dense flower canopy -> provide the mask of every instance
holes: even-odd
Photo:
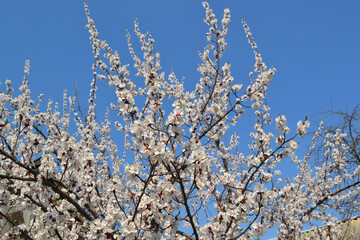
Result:
[[[31,218],[20,225],[1,210],[0,226],[12,225],[2,239],[18,235],[25,239],[250,239],[262,236],[269,229],[277,228],[279,239],[293,239],[300,236],[304,227],[322,221],[331,227],[318,229],[317,234],[324,236],[340,236],[342,233],[336,224],[337,220],[330,209],[338,209],[341,201],[359,193],[359,166],[350,171],[346,168],[346,145],[343,141],[345,135],[339,132],[328,133],[322,143],[317,139],[323,129],[321,124],[304,159],[297,156],[298,138],[307,134],[310,122],[305,118],[297,123],[295,134],[291,135],[285,114],[277,116],[273,125],[269,107],[266,103],[266,93],[274,77],[276,68],[266,66],[246,22],[242,19],[245,32],[255,56],[255,65],[248,82],[240,82],[231,75],[231,64],[222,58],[227,48],[226,38],[231,12],[226,8],[220,23],[207,3],[203,2],[206,16],[204,21],[209,27],[206,37],[207,45],[199,54],[201,61],[197,69],[201,76],[193,91],[187,91],[173,72],[167,75],[161,70],[160,55],[154,51],[154,40],[150,34],[141,32],[137,20],[134,29],[144,55],[139,56],[132,42],[131,33],[127,33],[129,51],[134,61],[137,79],[142,78],[143,84],[130,78],[129,65],[121,63],[119,55],[100,37],[85,3],[94,61],[88,112],[76,110],[76,98],[67,96],[65,91],[62,109],[50,100],[44,107],[42,96],[35,100],[31,99],[28,79],[30,63],[26,61],[25,76],[17,94],[8,79],[0,95],[0,187],[1,200],[6,206],[32,211]],[[97,85],[98,80],[106,81],[115,91],[116,103],[110,105],[105,117],[100,121],[95,117]],[[247,145],[241,144],[236,130],[244,114],[254,114],[255,120],[249,131],[252,141]],[[282,180],[279,165],[283,161],[291,161],[298,167],[298,174],[291,179]],[[326,161],[315,168],[309,164],[316,144],[324,145]],[[120,147],[112,136],[114,132],[123,137]],[[118,118],[112,123],[109,118],[110,112],[116,112]]]

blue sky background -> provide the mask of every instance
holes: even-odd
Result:
[[[229,46],[225,57],[232,65],[232,73],[236,80],[247,82],[249,69],[253,68],[254,56],[243,31],[240,19],[243,16],[249,25],[267,66],[275,65],[278,71],[269,89],[267,102],[272,108],[272,114],[286,114],[290,127],[294,129],[297,121],[304,118],[306,114],[313,115],[319,112],[332,109],[350,109],[359,102],[360,78],[359,74],[360,38],[360,1],[310,0],[297,1],[281,0],[274,1],[262,0],[256,1],[246,0],[211,0],[210,4],[218,18],[222,18],[224,8],[229,7],[232,16],[227,39]],[[92,76],[91,66],[93,59],[88,32],[85,26],[87,22],[82,1],[68,0],[57,1],[47,0],[26,1],[22,0],[1,0],[0,5],[0,79],[3,84],[9,78],[17,87],[23,78],[24,63],[27,57],[31,60],[30,77],[30,86],[35,96],[41,93],[45,93],[45,99],[51,98],[61,102],[63,89],[67,88],[73,94],[76,81],[82,102],[86,105],[89,92],[89,86]],[[205,14],[201,2],[197,0],[184,0],[180,1],[166,0],[123,0],[106,0],[100,1],[88,0],[90,11],[102,39],[106,39],[112,48],[119,51],[122,64],[133,64],[127,49],[125,31],[127,27],[133,33],[133,21],[137,16],[142,32],[149,31],[155,39],[156,49],[160,51],[163,69],[167,74],[172,66],[178,78],[185,77],[185,85],[191,91],[200,77],[196,69],[199,62],[198,51],[206,45],[205,33],[208,27],[203,21]],[[110,101],[108,88],[103,84],[105,90],[100,89],[97,97],[107,105]]]
[[[274,112],[287,114],[290,123],[295,123],[307,114],[311,115],[330,108],[343,109],[350,108],[359,102],[358,94],[360,85],[358,58],[360,51],[358,45],[360,41],[360,1],[341,1],[318,0],[292,1],[225,1],[208,1],[220,19],[225,7],[229,7],[232,17],[228,38],[229,46],[227,53],[235,78],[244,81],[248,81],[248,70],[253,67],[254,59],[241,25],[240,18],[244,17],[250,26],[267,66],[275,65],[278,71],[270,88],[268,101]],[[91,65],[93,61],[88,32],[85,28],[86,20],[82,1],[67,0],[57,1],[46,1],[2,0],[0,4],[0,80],[10,79],[14,82],[21,82],[25,58],[31,58],[31,87],[34,94],[45,93],[45,98],[62,99],[62,89],[66,88],[72,93],[76,80],[81,95],[86,102],[91,76]],[[113,48],[119,51],[122,63],[132,63],[126,44],[125,29],[133,30],[133,21],[136,16],[143,31],[150,31],[156,41],[156,46],[161,54],[163,70],[168,73],[171,65],[178,77],[185,76],[185,83],[191,90],[199,77],[195,65],[200,62],[197,51],[204,48],[207,26],[203,23],[204,11],[200,1],[191,0],[175,1],[150,1],[142,0],[122,1],[108,0],[100,1],[90,0],[89,5],[93,18],[102,38],[107,40]]]

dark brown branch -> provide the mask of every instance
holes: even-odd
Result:
[[[35,170],[30,168],[30,167],[25,165],[16,159],[16,157],[11,155],[2,149],[0,147],[0,154],[4,155],[6,157],[11,160],[12,160],[12,162],[23,168],[27,170],[31,173],[36,176],[37,174],[38,176],[38,171]]]
[[[300,221],[304,218],[303,217],[307,216],[313,212],[316,208],[325,202],[329,200],[329,197],[331,197],[335,196],[340,193],[359,184],[360,184],[360,181],[357,181],[345,187],[334,192],[327,196],[326,196],[322,199],[317,202],[314,207],[311,208],[307,211],[301,216]]]
[[[31,202],[39,207],[40,207],[43,212],[47,212],[48,211],[46,207],[42,204],[33,199],[30,195],[26,194],[23,195],[31,201]]]
[[[185,233],[181,231],[177,230],[177,233],[185,237],[190,240],[196,240],[188,234]]]
[[[51,187],[52,190],[60,195],[60,197],[64,198],[65,199],[75,207],[78,211],[80,213],[86,218],[91,221],[93,220],[93,217],[86,212],[78,203],[67,194],[58,188],[51,180],[47,179],[43,179],[43,183],[47,186]]]
[[[35,178],[27,178],[19,177],[4,175],[0,175],[0,179],[9,179],[14,180],[29,181],[37,181],[37,179]]]
[[[135,207],[134,213],[132,219],[132,221],[134,221],[138,212],[138,209],[140,205],[140,203],[144,194],[145,194],[147,188],[150,181],[153,176],[153,173],[155,166],[151,165],[150,172],[148,177],[145,183],[144,182],[144,186],[140,195],[137,203]]]
[[[185,207],[189,221],[193,230],[194,235],[196,240],[199,240],[199,235],[198,237],[197,229],[194,222],[188,202],[186,191],[184,186],[183,181],[180,174],[180,170],[173,164],[177,174],[177,178],[180,188],[183,199],[183,203]]]
[[[57,237],[61,240],[63,240],[63,239],[60,234],[58,230],[56,229],[55,228],[55,233]]]

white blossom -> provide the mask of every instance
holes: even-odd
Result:
[[[127,31],[128,48],[134,62],[131,68],[120,61],[120,57],[101,36],[97,30],[86,3],[85,8],[94,60],[91,70],[89,106],[82,108],[77,105],[78,98],[69,97],[64,90],[63,105],[50,100],[44,104],[41,96],[33,100],[28,79],[30,62],[26,60],[24,80],[17,86],[20,91],[14,91],[8,79],[0,93],[0,198],[6,205],[31,211],[31,221],[20,225],[11,224],[10,230],[5,233],[4,239],[21,236],[27,239],[208,239],[256,239],[277,227],[278,239],[297,239],[305,227],[324,221],[327,228],[318,228],[316,238],[337,237],[341,232],[335,224],[338,220],[331,215],[333,209],[341,209],[341,204],[360,194],[359,167],[348,168],[347,154],[350,150],[342,132],[326,132],[320,124],[309,149],[300,149],[299,138],[305,135],[310,125],[307,119],[297,123],[297,132],[292,135],[285,115],[274,116],[265,98],[275,76],[276,69],[267,67],[247,23],[242,19],[244,31],[254,55],[255,63],[248,80],[237,80],[231,73],[232,68],[240,68],[234,60],[231,66],[224,57],[228,46],[226,39],[231,16],[229,8],[224,10],[223,18],[219,21],[208,3],[204,2],[206,31],[204,49],[199,51],[200,62],[197,69],[200,76],[195,82],[193,91],[185,89],[184,81],[178,79],[173,70],[169,74],[162,70],[160,54],[150,33],[143,33],[135,19],[134,35],[140,43],[133,45],[131,32]],[[102,91],[98,79],[105,81],[113,90],[115,99],[103,116],[97,116],[97,91]],[[312,166],[316,144],[321,144],[326,162]],[[241,117],[246,114],[253,114],[244,125]],[[308,151],[305,157],[297,154],[301,150]],[[4,227],[7,219],[1,216],[0,223]],[[242,138],[243,133],[249,134],[250,138]]]

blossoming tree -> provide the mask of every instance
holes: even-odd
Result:
[[[296,134],[290,135],[285,115],[276,116],[274,124],[270,115],[270,108],[265,102],[266,92],[275,74],[275,68],[268,68],[264,63],[247,24],[243,21],[244,30],[255,55],[255,66],[248,83],[241,83],[232,77],[230,64],[222,59],[227,47],[226,37],[231,13],[226,9],[220,23],[205,1],[207,32],[207,46],[199,54],[201,61],[197,69],[201,75],[194,91],[186,91],[174,72],[167,75],[161,71],[160,54],[154,52],[154,41],[150,34],[142,34],[135,20],[135,33],[140,42],[143,57],[136,55],[129,32],[127,36],[129,50],[133,58],[137,76],[143,78],[144,83],[136,82],[130,78],[128,66],[121,63],[118,52],[112,50],[106,42],[100,39],[86,4],[85,6],[94,58],[91,92],[86,117],[75,110],[75,98],[64,95],[63,111],[50,101],[43,108],[41,95],[37,100],[31,99],[28,84],[29,62],[26,63],[24,79],[19,89],[21,94],[15,94],[10,81],[5,82],[6,87],[0,94],[0,184],[2,202],[8,206],[30,210],[33,216],[28,223],[19,224],[4,212],[0,211],[2,227],[6,222],[13,227],[3,235],[4,239],[19,236],[25,239],[250,239],[262,236],[267,230],[276,228],[280,239],[293,239],[300,236],[304,226],[309,226],[322,220],[332,227],[318,229],[317,233],[324,238],[329,235],[340,236],[341,232],[336,226],[336,220],[330,210],[337,207],[341,201],[359,193],[359,167],[347,172],[346,165],[346,146],[343,141],[344,135],[339,132],[328,134],[323,143],[328,161],[314,168],[308,164],[323,128],[315,134],[312,147],[304,158],[298,158],[295,153],[298,146],[296,139],[305,135],[310,123],[305,119],[298,122]],[[106,81],[114,90],[118,102],[111,105],[103,121],[99,122],[95,116],[97,84],[98,79]],[[249,130],[252,141],[247,145],[240,144],[239,137],[234,129],[241,125],[241,115],[254,114],[255,123]],[[292,161],[298,172],[293,178],[282,182],[279,164],[283,161]],[[117,146],[113,134],[123,137],[123,146]],[[110,123],[109,110],[118,114],[116,122]],[[334,176],[334,169],[342,173]]]
[[[324,130],[318,138],[325,142],[327,137],[339,132],[345,136],[342,140],[346,147],[341,149],[345,152],[340,153],[346,155],[345,159],[346,163],[346,171],[339,171],[336,169],[331,173],[334,175],[340,175],[349,172],[353,172],[360,164],[360,124],[360,105],[356,105],[351,111],[340,111],[332,110],[321,113],[320,115],[324,122]],[[355,214],[359,214],[359,209],[358,200],[360,196],[358,194],[354,194],[351,198],[344,198],[340,204],[338,209],[336,209],[343,218],[348,218]],[[331,146],[317,145],[315,149],[313,159],[316,164],[328,162],[330,157],[329,155],[324,153],[331,151]]]

